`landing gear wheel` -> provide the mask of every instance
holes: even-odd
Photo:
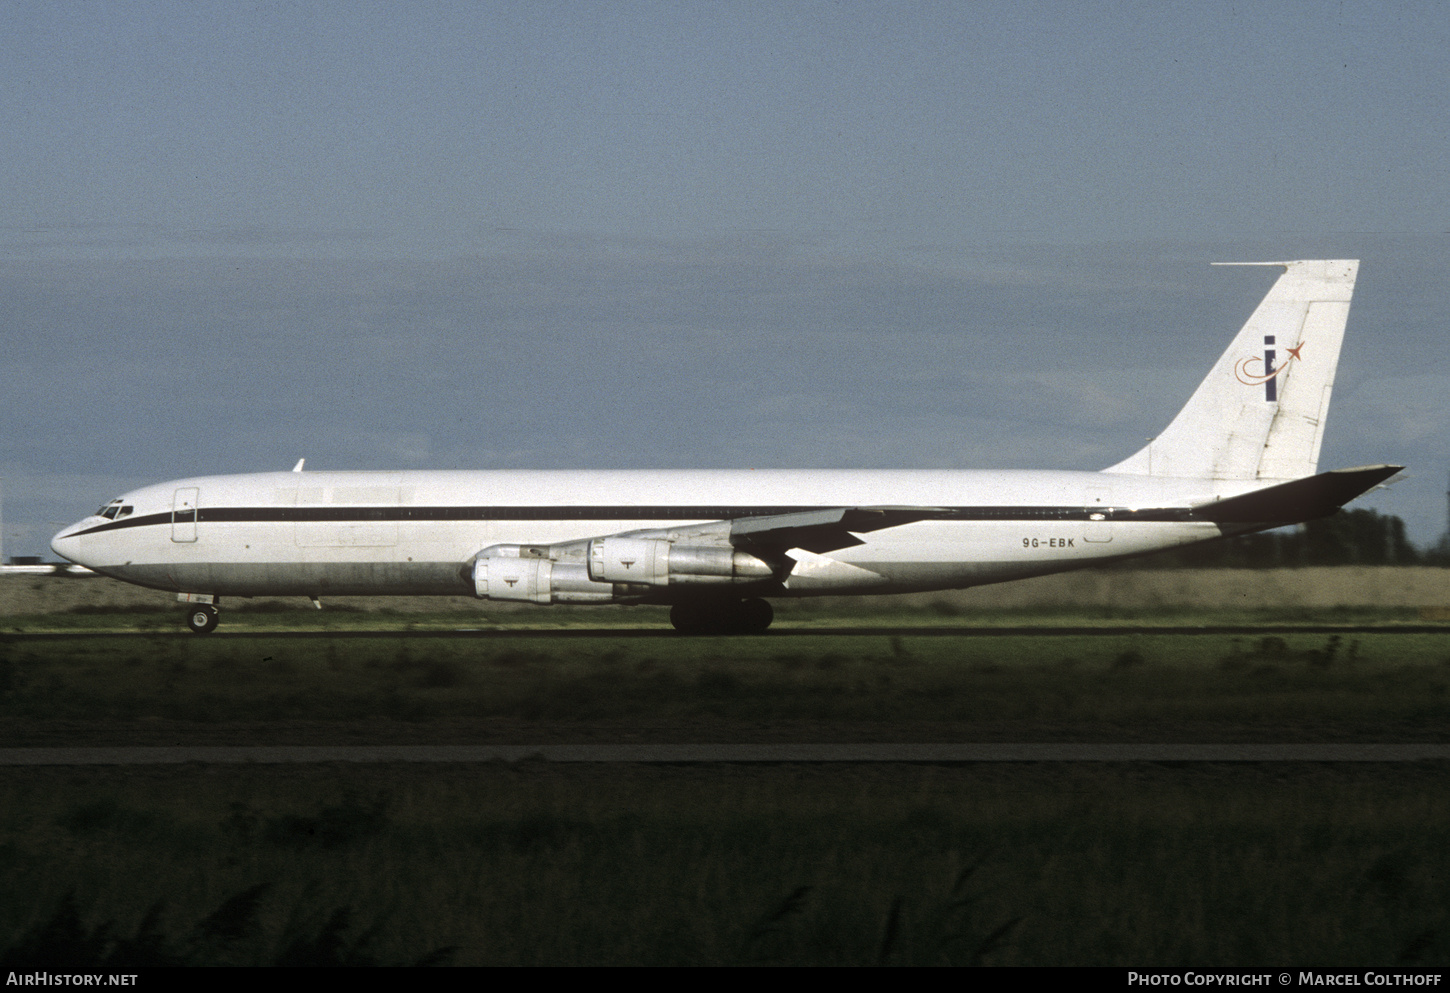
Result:
[[[769,601],[757,598],[744,601],[734,606],[731,628],[736,632],[744,634],[759,634],[765,632],[773,621],[773,609]]]
[[[217,608],[209,605],[194,607],[187,615],[187,625],[195,634],[206,634],[214,631],[219,622],[219,616]]]
[[[673,605],[670,612],[671,623],[678,632],[693,635],[730,634],[762,634],[770,625],[773,619],[773,609],[768,601],[757,598],[743,601],[687,601]]]
[[[704,634],[711,633],[712,612],[706,604],[694,602],[683,602],[672,605],[670,612],[671,625],[682,634]]]

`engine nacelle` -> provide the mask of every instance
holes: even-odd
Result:
[[[541,603],[606,603],[615,601],[613,584],[592,581],[584,564],[551,561],[547,548],[538,546],[494,545],[479,553],[473,564],[473,578],[476,597],[483,599],[522,601]]]
[[[652,586],[738,584],[758,582],[772,578],[775,571],[768,563],[753,555],[727,546],[687,546],[656,538],[606,537],[589,542],[588,561],[588,576],[596,582],[640,584]]]

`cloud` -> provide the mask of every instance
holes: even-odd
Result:
[[[0,262],[0,367],[8,397],[0,412],[0,461],[33,478],[157,480],[187,475],[288,467],[301,455],[326,468],[436,467],[921,466],[1098,468],[1124,458],[1167,424],[1256,303],[1272,273],[1206,269],[1204,258],[1246,256],[1249,250],[1124,245],[1087,249],[1009,247],[924,254],[854,253],[797,240],[756,237],[689,241],[519,238],[509,251],[437,261],[293,261],[239,257],[165,262]],[[1444,464],[1446,370],[1440,371],[1433,266],[1380,286],[1352,317],[1324,454],[1326,466],[1388,461]],[[75,516],[77,492],[68,484],[45,494],[11,496],[14,520]],[[1415,497],[1412,531],[1439,525],[1438,496]],[[1399,376],[1384,364],[1402,352],[1423,357],[1416,376]],[[98,483],[81,489],[88,505],[112,495]],[[1421,240],[1399,251],[1419,259],[1428,251]]]

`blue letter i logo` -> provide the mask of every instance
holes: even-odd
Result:
[[[1276,353],[1273,348],[1275,341],[1275,336],[1265,336],[1264,341],[1265,347],[1263,365],[1265,375],[1269,378],[1265,379],[1265,400],[1269,402],[1277,401],[1276,383],[1276,377],[1273,367]]]

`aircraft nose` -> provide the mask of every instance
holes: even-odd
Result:
[[[59,532],[51,539],[50,546],[55,554],[69,561],[84,565],[80,555],[81,540],[78,535],[84,522],[78,522],[65,528]]]

